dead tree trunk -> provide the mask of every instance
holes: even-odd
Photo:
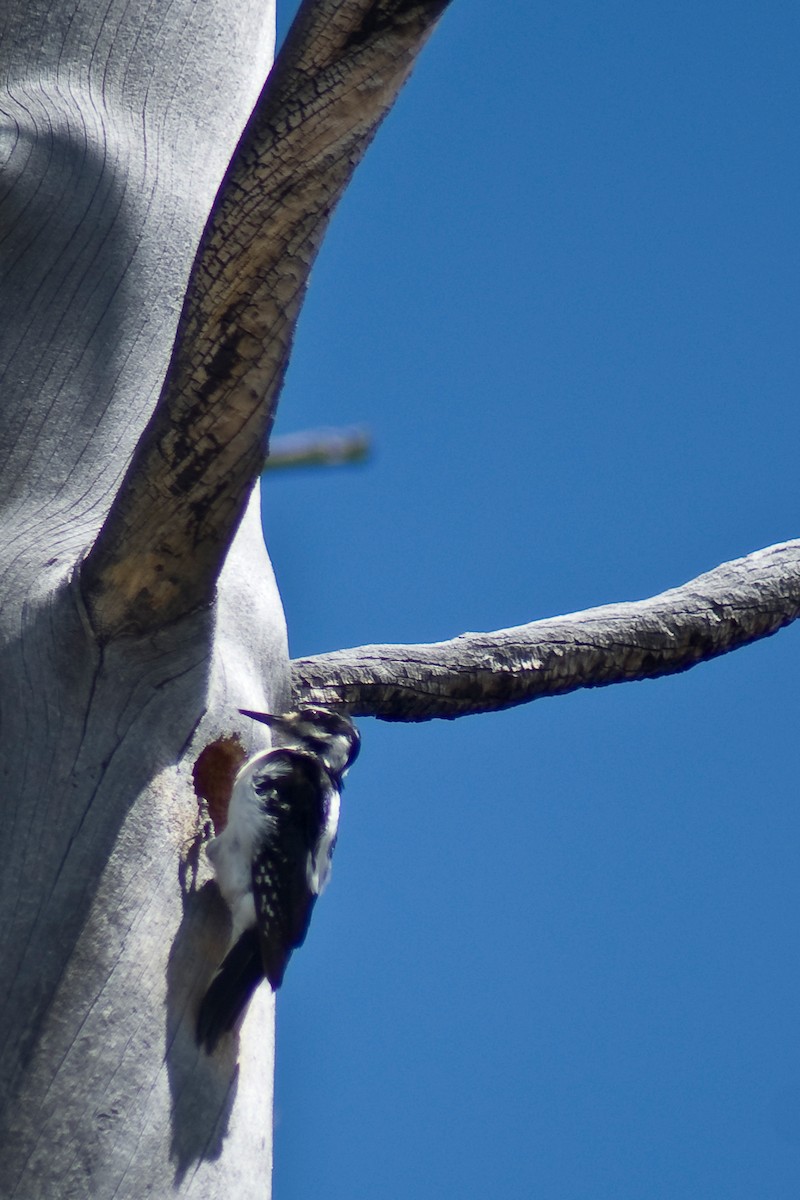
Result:
[[[290,676],[283,614],[261,535],[256,484],[310,268],[333,208],[447,0],[306,0],[266,87],[273,46],[273,6],[252,0],[175,0],[170,4],[9,0],[3,11],[0,371],[0,503],[2,507],[0,757],[3,773],[0,1089],[0,1192],[10,1197],[266,1196],[271,1161],[272,999],[262,988],[241,1037],[209,1058],[194,1045],[196,1006],[226,943],[230,923],[200,853],[204,831],[191,771],[200,750],[221,735],[257,736],[234,716],[239,705],[280,711],[290,699]]]
[[[179,869],[197,833],[197,807],[189,771],[195,746],[227,728],[225,714],[239,702],[280,705],[286,694],[287,660],[283,615],[263,548],[256,508],[241,529],[220,581],[217,605],[153,630],[104,642],[92,628],[77,582],[77,564],[93,542],[161,388],[193,255],[220,180],[271,63],[274,16],[262,2],[138,6],[15,1],[4,7],[2,233],[2,564],[0,587],[3,657],[0,733],[3,769],[2,988],[0,1192],[5,1196],[134,1196],[160,1194],[264,1196],[269,1168],[272,1040],[268,998],[262,997],[257,1031],[239,1067],[197,1056],[189,1013],[209,966],[202,928],[225,938],[224,915],[199,879]]]
[[[256,736],[233,718],[237,707],[281,709],[294,694],[393,719],[418,720],[497,708],[568,690],[681,670],[781,628],[800,614],[798,544],[792,542],[735,562],[648,602],[616,606],[432,646],[360,648],[289,665],[282,610],[262,541],[255,487],[309,272],[332,210],[447,0],[305,0],[268,84],[261,90],[273,50],[271,7],[260,0],[133,0],[6,0],[2,13],[0,232],[0,495],[3,535],[0,553],[2,844],[0,871],[0,1194],[17,1199],[156,1196],[263,1197],[269,1193],[273,1001],[263,988],[241,1035],[210,1058],[194,1046],[195,1008],[226,943],[229,920],[201,855],[202,818],[191,771],[200,750],[221,735]]]

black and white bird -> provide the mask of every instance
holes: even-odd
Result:
[[[289,958],[306,937],[314,904],[328,882],[338,827],[342,779],[359,752],[360,736],[349,717],[321,707],[307,707],[281,715],[238,710],[244,715],[269,725],[280,738],[281,746],[257,753],[242,766],[234,781],[226,828],[206,848],[221,892],[230,909],[233,923],[231,947],[205,994],[198,1013],[197,1040],[210,1054],[223,1034],[232,1029],[259,983],[266,977],[274,991],[281,985]]]

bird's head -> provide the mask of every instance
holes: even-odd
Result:
[[[332,775],[341,776],[354,763],[360,748],[360,734],[348,716],[320,706],[306,706],[283,714],[262,713],[249,710],[239,710],[241,714],[268,725],[272,729],[279,734],[283,745],[308,751],[317,756]]]

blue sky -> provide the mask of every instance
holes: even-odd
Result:
[[[582,2],[505,7],[455,0],[340,206],[314,272],[280,409],[279,432],[329,425],[368,425],[376,451],[366,467],[273,476],[265,491],[265,525],[296,655],[376,641],[428,641],[657,593],[733,557],[798,535],[800,7],[794,4]],[[282,1200],[477,1198],[795,1200],[800,1192],[800,989],[797,677],[800,631],[795,629],[679,677],[546,699],[507,713],[411,727],[362,721],[364,750],[348,782],[333,881],[279,994],[275,1193]]]

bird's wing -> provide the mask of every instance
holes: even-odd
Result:
[[[319,827],[323,790],[320,769],[313,756],[287,749],[275,751],[254,780],[254,786],[261,800],[264,812],[272,826],[270,837],[252,870],[253,890],[260,936],[261,954],[265,973],[273,989],[280,987],[291,952],[303,943],[307,933],[316,897],[310,890],[307,881],[307,865]]]

